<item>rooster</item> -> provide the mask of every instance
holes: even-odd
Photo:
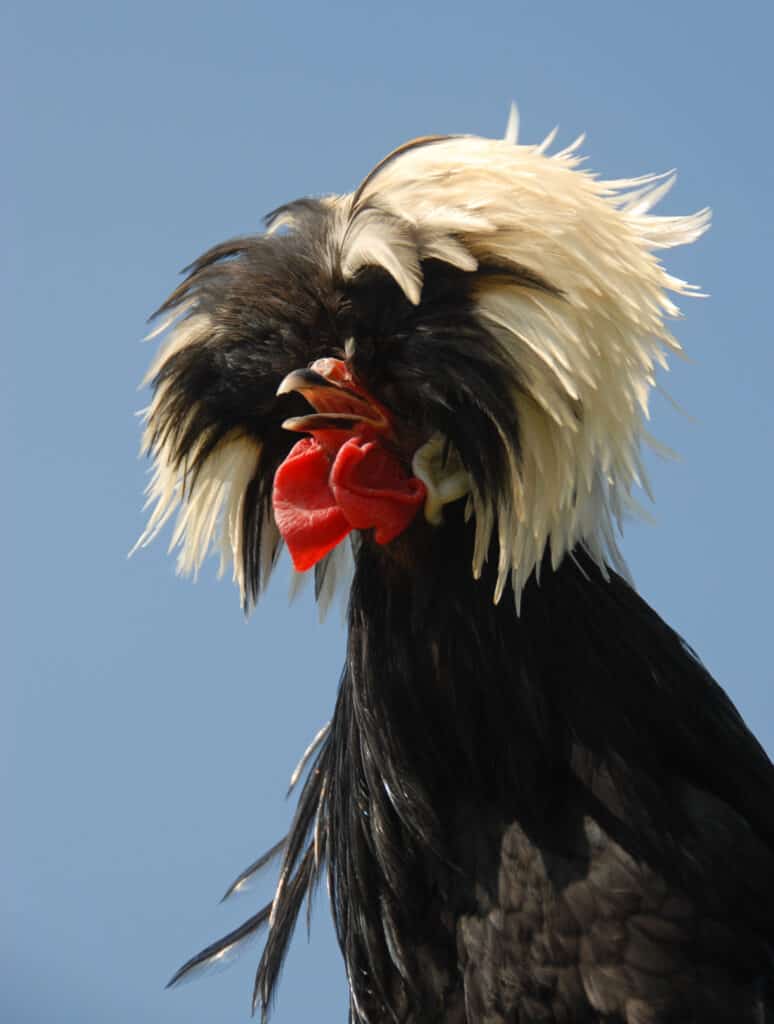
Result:
[[[351,194],[294,201],[268,215],[266,233],[225,242],[203,254],[154,317],[165,342],[146,377],[153,390],[142,445],[154,462],[145,545],[175,512],[180,571],[196,573],[209,549],[218,546],[249,610],[265,587],[284,545],[298,573],[313,571],[317,599],[324,607],[350,571],[347,654],[332,719],[306,752],[294,777],[301,791],[288,835],[235,881],[234,890],[272,859],[280,865],[272,903],[180,968],[172,984],[267,928],[252,1004],[267,1015],[300,909],[324,877],[349,984],[351,1021],[362,1023],[604,1022],[611,1024],[774,1022],[774,768],[732,704],[686,643],[640,597],[629,580],[615,537],[638,486],[648,489],[640,454],[654,374],[678,345],[666,323],[679,312],[671,297],[696,290],[668,273],[654,253],[695,240],[708,227],[708,210],[684,217],[651,213],[673,179],[654,176],[606,182],[580,168],[579,141],[552,155],[552,136],[539,145],[518,145],[514,110],[505,139],[432,135],[408,142],[386,156]]]

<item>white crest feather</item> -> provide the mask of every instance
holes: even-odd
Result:
[[[508,120],[504,137],[504,141],[512,145],[516,145],[518,141],[519,127],[519,115],[518,108],[515,102],[512,102],[510,107]]]
[[[414,304],[421,300],[421,261],[429,253],[453,252],[453,264],[466,269],[461,250],[478,264],[487,261],[524,268],[551,286],[543,290],[483,276],[474,291],[480,321],[510,352],[524,382],[524,392],[514,395],[521,426],[520,457],[511,459],[511,499],[496,509],[473,489],[468,506],[477,522],[473,572],[478,577],[495,527],[500,549],[497,600],[509,575],[517,598],[548,547],[554,566],[576,545],[582,542],[601,565],[607,560],[626,571],[614,536],[622,517],[636,507],[631,492],[636,485],[648,489],[640,455],[655,369],[666,365],[666,352],[680,349],[663,320],[680,314],[667,292],[696,296],[696,288],[666,273],[654,252],[694,241],[709,227],[709,210],[683,217],[658,217],[649,212],[675,182],[673,173],[606,182],[580,169],[579,139],[556,155],[547,155],[555,130],[538,146],[515,145],[518,116],[512,109],[504,141],[456,136],[405,145],[378,167],[352,197],[342,197],[342,265],[345,275],[365,262],[378,263],[390,272]],[[355,226],[375,209],[390,226],[380,242],[369,238],[369,257]],[[347,248],[352,238],[360,240],[354,261]],[[401,242],[388,256],[384,250],[395,237]]]

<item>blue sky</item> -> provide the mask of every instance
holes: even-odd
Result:
[[[233,1022],[247,1020],[255,948],[228,972],[168,993],[162,987],[179,962],[251,913],[265,888],[222,908],[217,901],[232,877],[284,831],[290,812],[282,797],[294,760],[331,710],[344,645],[336,617],[321,627],[307,599],[288,609],[286,568],[248,624],[242,619],[235,590],[208,563],[197,586],[177,579],[163,542],[127,561],[125,556],[141,529],[146,467],[138,459],[137,391],[151,351],[140,344],[145,318],[175,284],[177,270],[215,241],[259,228],[261,214],[298,195],[350,190],[382,155],[407,137],[432,132],[503,133],[510,99],[520,103],[523,141],[539,141],[558,121],[565,144],[586,129],[589,166],[613,178],[677,167],[681,176],[663,211],[714,207],[714,227],[696,246],[669,254],[669,268],[712,293],[710,300],[686,301],[678,333],[690,358],[676,363],[665,386],[689,415],[656,400],[653,432],[681,454],[680,464],[650,459],[657,524],[630,524],[623,547],[642,592],[696,647],[768,748],[774,750],[771,594],[772,423],[771,266],[772,241],[771,7],[762,3],[557,3],[292,4],[145,2],[120,4],[74,2],[6,6],[0,27],[6,100],[2,174],[4,358],[0,408],[5,443],[3,621],[7,624],[0,712],[0,766],[4,840],[0,846],[0,1020],[11,1022]],[[344,1020],[344,982],[325,907],[319,906],[310,944],[299,934],[284,979],[274,1021]]]

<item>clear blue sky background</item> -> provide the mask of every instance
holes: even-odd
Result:
[[[151,352],[140,344],[145,317],[175,284],[177,270],[214,242],[256,228],[264,211],[302,194],[349,190],[391,146],[427,131],[502,134],[511,97],[521,104],[523,140],[538,141],[559,121],[564,143],[587,129],[590,167],[614,177],[678,167],[681,178],[663,210],[682,213],[709,204],[715,209],[714,228],[698,245],[669,256],[670,268],[713,293],[710,300],[687,302],[679,332],[692,361],[677,363],[666,386],[693,418],[655,401],[655,433],[682,453],[681,465],[651,459],[658,525],[630,525],[623,545],[643,594],[695,645],[771,751],[774,747],[772,647],[772,264],[771,5],[760,3],[442,3],[184,2],[73,2],[6,5],[0,27],[3,87],[3,372],[0,381],[4,469],[3,675],[0,712],[0,1021],[71,1024],[245,1021],[257,948],[249,951],[231,971],[167,993],[162,985],[183,959],[246,916],[266,893],[259,888],[233,905],[216,905],[231,878],[284,831],[290,812],[282,797],[294,759],[331,710],[344,643],[339,622],[319,626],[308,600],[287,608],[287,570],[248,624],[243,621],[234,589],[208,564],[197,587],[176,578],[162,542],[127,563],[126,553],[140,531],[146,467],[137,460],[139,382]],[[318,907],[310,945],[299,935],[284,980],[275,1021],[345,1020],[344,982],[325,908]]]

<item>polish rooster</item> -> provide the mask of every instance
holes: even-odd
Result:
[[[621,519],[636,508],[632,491],[647,486],[640,452],[655,372],[678,345],[666,323],[679,312],[671,297],[696,291],[667,272],[655,254],[701,236],[710,216],[657,216],[650,211],[672,182],[655,176],[606,182],[579,167],[578,146],[518,145],[514,111],[504,140],[434,135],[407,142],[384,158],[351,194],[294,201],[267,216],[267,232],[218,244],[198,259],[155,317],[165,341],[147,376],[152,392],[142,445],[154,463],[146,544],[175,512],[180,571],[195,572],[213,547],[230,566],[246,609],[258,600],[285,545],[298,572],[313,572],[317,598],[324,606],[349,573],[348,650],[333,714],[296,769],[300,793],[289,834],[237,879],[234,889],[272,859],[280,866],[272,903],[182,967],[173,982],[224,955],[256,930],[267,929],[253,1001],[266,1015],[300,910],[322,878],[326,880],[350,989],[350,1018],[359,1024],[456,1022],[606,1022],[610,1024],[774,1022],[774,768],[728,698],[682,639],[646,604],[629,582],[616,539]]]

